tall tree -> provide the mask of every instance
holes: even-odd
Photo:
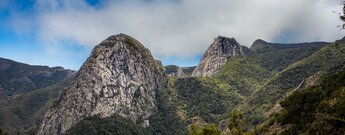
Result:
[[[339,16],[342,21],[344,22],[342,26],[343,29],[345,29],[345,0],[341,0],[341,5],[343,5],[343,13],[340,13],[340,16]]]

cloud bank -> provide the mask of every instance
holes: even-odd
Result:
[[[254,0],[147,0],[126,0],[105,1],[96,5],[91,5],[85,1],[65,0],[37,0],[35,6],[36,12],[34,24],[37,29],[37,37],[47,45],[58,45],[67,41],[80,45],[91,48],[110,35],[120,33],[124,33],[132,36],[144,44],[158,58],[176,57],[176,59],[191,59],[198,55],[202,54],[212,42],[214,37],[221,35],[231,37],[235,37],[239,43],[249,47],[253,41],[259,38],[269,41],[278,42],[299,42],[320,40],[327,41],[331,41],[341,38],[344,33],[337,28],[341,23],[332,11],[340,11],[341,7],[338,0]]]

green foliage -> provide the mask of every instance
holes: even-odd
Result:
[[[157,92],[156,94],[157,104],[158,111],[150,117],[150,125],[153,129],[156,135],[179,135],[186,134],[187,132],[187,125],[185,120],[177,115],[179,105],[180,106],[181,106],[178,100],[178,97],[177,92],[174,88],[175,84],[175,79],[171,78],[170,78],[168,82],[167,88]]]
[[[230,110],[239,103],[241,99],[231,92],[227,84],[223,83],[218,80],[214,78],[180,78],[176,80],[176,88],[178,95],[178,100],[183,104],[188,116],[190,117],[199,116],[203,118],[207,122],[215,122],[219,121],[219,116],[225,113]]]
[[[344,112],[343,108],[345,107],[344,101],[345,77],[345,70],[333,76],[323,79],[320,85],[313,87],[300,91],[295,92],[280,104],[285,108],[280,112],[280,116],[275,119],[282,124],[291,124],[296,125],[296,128],[290,129],[285,132],[289,132],[292,130],[297,130],[302,133],[306,132],[310,134],[340,134],[345,133],[345,127]]]
[[[65,78],[73,72],[70,70],[66,70],[60,67],[55,67],[51,68],[47,66],[34,66],[21,63],[13,61],[6,59],[0,58],[1,66],[8,67],[1,70],[0,71],[0,126],[7,130],[11,134],[21,134],[30,132],[34,132],[35,129],[40,122],[43,117],[45,112],[49,105],[51,105],[51,101],[57,96],[58,91],[63,89],[63,88],[72,78]]]
[[[345,59],[345,44],[340,41],[320,49],[328,43],[312,43],[285,45],[279,44],[270,44],[253,47],[248,56],[230,59],[217,75],[209,77],[183,78],[169,78],[167,88],[156,91],[157,111],[149,118],[151,127],[145,128],[139,126],[128,119],[115,115],[105,118],[100,118],[96,116],[89,117],[81,121],[67,132],[67,134],[142,134],[175,135],[187,134],[198,135],[217,135],[222,134],[217,125],[222,120],[230,119],[226,125],[230,130],[232,134],[245,135],[253,135],[270,131],[269,127],[276,122],[284,124],[293,124],[281,134],[292,134],[305,133],[316,134],[331,133],[336,134],[344,132],[345,106],[345,90],[342,75],[334,76],[325,79],[320,85],[296,92],[281,103],[285,109],[273,115],[273,120],[259,130],[253,130],[247,131],[248,128],[260,123],[266,119],[261,115],[289,92],[293,91],[304,79],[321,72],[320,76],[337,73],[344,68]],[[42,89],[32,90],[31,85],[21,84],[10,84],[4,77],[17,77],[19,73],[30,71],[26,66],[18,64],[5,74],[0,73],[0,81],[4,82],[3,88],[15,87],[19,91],[31,91],[19,97],[14,101],[8,103],[12,108],[7,108],[0,112],[0,122],[7,121],[0,124],[12,128],[8,131],[19,129],[15,134],[23,133],[34,134],[36,129],[46,110],[51,104],[58,91],[63,85],[54,85],[56,80],[50,80],[41,76],[29,76],[35,82],[43,81],[39,84]],[[124,35],[126,43],[130,44],[129,48],[148,58],[150,66],[157,66],[156,60],[141,51],[144,49],[138,41]],[[203,123],[193,123],[187,128],[193,117],[199,117],[206,121]],[[166,72],[173,72],[177,71],[177,66],[166,66]],[[232,112],[235,110],[244,110],[244,113]],[[59,74],[55,77],[58,81],[63,74]],[[0,99],[0,104],[8,101]],[[9,95],[14,94],[12,90]]]
[[[15,94],[28,92],[37,89],[43,88],[54,84],[60,81],[66,77],[69,73],[70,72],[69,70],[65,70],[59,67],[50,68],[47,66],[33,66],[1,58],[0,57],[0,61],[9,65],[9,67],[5,70],[0,70],[0,87],[4,90],[0,98],[4,98],[9,99],[7,98],[14,95]]]
[[[309,43],[304,46],[295,45],[285,46],[281,45],[270,48],[268,50],[255,52],[249,56],[244,58],[233,58],[215,75],[211,77],[183,78],[171,79],[169,81],[170,85],[167,89],[163,90],[164,100],[158,102],[167,101],[170,103],[163,106],[169,106],[169,111],[162,111],[165,113],[169,112],[169,118],[174,118],[169,121],[177,121],[173,116],[176,114],[184,113],[185,118],[177,117],[181,120],[185,122],[198,115],[208,123],[217,123],[224,118],[224,114],[232,111],[237,108],[246,110],[245,114],[249,125],[243,124],[241,128],[235,128],[232,131],[242,135],[242,128],[250,127],[263,121],[263,117],[250,110],[253,109],[245,103],[249,99],[260,100],[267,97],[260,92],[263,86],[269,85],[272,93],[276,94],[274,90],[279,89],[277,94],[272,97],[268,96],[269,100],[267,102],[261,101],[259,102],[273,105],[274,101],[280,98],[279,96],[286,93],[283,91],[279,91],[281,89],[291,88],[302,80],[292,79],[296,77],[296,75],[300,78],[305,78],[310,76],[304,75],[298,76],[299,72],[293,72],[285,74],[277,79],[277,76],[272,76],[275,72],[283,69],[293,63],[307,57],[325,45],[326,43]],[[286,82],[278,83],[282,79],[295,82],[282,84]],[[305,65],[301,64],[299,71],[303,71]],[[161,120],[164,114],[160,114]],[[259,89],[260,97],[257,94]],[[164,131],[164,127],[159,131]],[[157,119],[155,123],[159,123]],[[158,124],[162,126],[166,124]],[[249,135],[251,132],[247,132]]]
[[[158,112],[150,118],[152,126],[157,133],[166,134],[185,134],[187,130],[187,123],[192,117],[199,116],[207,122],[215,123],[219,121],[221,116],[228,110],[230,110],[238,103],[240,99],[233,94],[229,89],[228,84],[220,81],[214,78],[171,78],[168,80],[168,84],[167,88],[157,93],[158,107]]]
[[[68,85],[72,78],[67,78],[55,84],[41,89],[33,90],[27,93],[17,97],[15,100],[12,100],[2,106],[4,109],[0,111],[0,125],[10,132],[10,134],[35,134],[37,127],[41,122],[47,109],[51,106],[53,102],[58,95],[58,92],[64,89],[64,87]]]
[[[317,52],[306,58],[293,64],[286,68],[281,72],[274,76],[261,88],[253,94],[249,101],[251,108],[256,108],[256,112],[260,112],[261,113],[268,110],[273,106],[275,102],[282,98],[289,92],[293,90],[305,79],[311,76],[319,73],[323,75],[334,74],[342,70],[345,66],[345,53],[341,52],[345,50],[345,44],[341,42],[336,42],[335,44],[328,45]]]
[[[344,119],[345,117],[345,88],[343,88],[340,92],[339,99],[338,97],[337,104],[335,105],[335,109],[336,111],[338,116]]]
[[[215,125],[209,125],[203,128],[202,129],[201,135],[221,135],[221,132],[219,131],[217,126]]]
[[[244,124],[244,118],[243,113],[239,112],[232,112],[230,116],[230,119],[228,123],[228,127],[232,133],[234,135],[243,135],[242,128]]]
[[[190,125],[190,130],[189,135],[198,135],[197,130],[197,129],[194,123]]]
[[[8,135],[8,132],[4,131],[5,130],[0,129],[0,135]]]
[[[137,125],[130,120],[122,117],[120,116],[115,115],[105,118],[101,118],[98,116],[94,116],[86,118],[79,122],[73,127],[66,132],[66,135],[117,135],[147,135],[154,134],[152,129],[150,128],[144,128],[138,125]]]
[[[252,125],[256,125],[262,122],[263,122],[264,118],[263,116],[256,114],[250,114],[252,115],[248,115],[246,121],[250,123],[247,124]]]
[[[270,78],[271,74],[269,71],[263,68],[257,63],[250,58],[234,58],[236,59],[231,59],[222,69],[219,73],[215,75],[216,78],[226,83],[232,88],[230,89],[244,96],[249,96],[257,89],[262,85]]]
[[[180,126],[185,126],[188,121],[195,116],[199,116],[208,123],[217,123],[222,120],[225,114],[232,111],[237,106],[257,87],[265,82],[266,76],[269,76],[269,72],[258,65],[244,58],[238,58],[240,59],[235,59],[226,64],[226,65],[220,73],[212,77],[182,78],[170,78],[168,81],[168,86],[166,89],[162,90],[157,93],[158,112],[150,118],[151,124],[157,133],[168,134],[166,131],[177,132],[173,129],[185,129]],[[236,79],[241,80],[242,88],[240,85],[233,83]],[[260,120],[260,118],[256,116],[256,120]],[[206,128],[204,132],[209,132]],[[256,77],[255,74],[261,74]],[[243,89],[241,89],[247,87],[248,90]],[[245,85],[251,85],[248,87]],[[175,127],[177,128],[170,128]]]
[[[218,129],[217,125],[211,124],[204,125],[200,125],[199,127],[194,124],[196,123],[192,123],[190,126],[190,129],[188,135],[221,135],[221,131]]]
[[[263,41],[263,42],[258,44],[254,44],[250,49],[255,52],[249,57],[256,61],[263,67],[270,71],[276,72],[280,72],[291,64],[307,57],[314,53],[329,43],[325,43],[321,42],[317,43],[310,43],[288,44],[284,44],[268,43]]]

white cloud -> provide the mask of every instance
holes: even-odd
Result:
[[[36,7],[39,12],[37,23],[40,38],[49,44],[57,44],[62,41],[67,40],[90,47],[94,46],[111,34],[124,33],[132,36],[142,42],[145,46],[151,50],[156,57],[164,57],[177,56],[182,59],[185,58],[191,58],[198,54],[203,53],[217,35],[222,35],[236,38],[239,43],[249,46],[256,39],[261,38],[269,41],[273,41],[287,31],[295,34],[293,39],[285,39],[291,42],[297,42],[318,40],[331,41],[342,37],[343,33],[336,26],[342,23],[337,18],[333,11],[339,11],[342,7],[338,4],[339,0],[254,0],[196,0],[164,1],[154,0],[149,2],[141,0],[123,1],[108,1],[101,6],[103,8],[94,8],[81,1],[67,0],[60,1],[56,0],[38,0]]]

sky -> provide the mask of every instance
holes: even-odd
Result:
[[[333,41],[344,37],[344,31],[337,27],[342,24],[335,12],[340,12],[342,8],[339,0],[235,0],[0,0],[0,57],[6,58],[25,63],[36,65],[61,66],[70,69],[78,70],[96,45],[109,36],[124,33],[133,37],[142,43],[148,48],[156,59],[162,61],[163,65],[175,64],[181,66],[196,66],[204,52],[218,35],[233,37],[242,45],[249,47],[257,39],[262,39],[270,42],[289,43],[319,41]]]

